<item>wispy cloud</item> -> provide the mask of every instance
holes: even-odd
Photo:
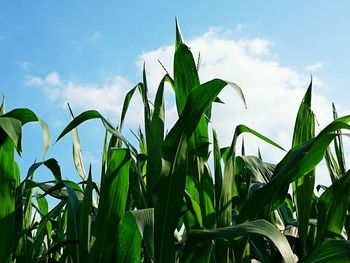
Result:
[[[93,41],[100,39],[104,36],[103,35],[101,32],[97,31],[93,32],[88,38],[88,40]]]
[[[308,72],[309,72],[313,73],[317,71],[321,68],[322,68],[323,64],[322,62],[317,62],[315,63],[314,63],[310,65],[309,65],[304,69]]]
[[[77,40],[73,40],[72,43],[74,46],[81,50],[82,48],[83,50],[84,46],[95,43],[102,39],[104,35],[103,34],[103,33],[99,31],[95,31],[93,32],[87,36]]]
[[[19,63],[19,65],[21,69],[26,71],[27,70],[31,67],[32,63],[28,61],[23,61]]]
[[[248,27],[248,24],[242,23],[237,23],[234,28],[234,29],[236,32],[240,32],[244,30]]]

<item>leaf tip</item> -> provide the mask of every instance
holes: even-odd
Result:
[[[184,42],[183,41],[183,40],[181,32],[179,25],[179,23],[177,17],[175,17],[176,29],[176,47]]]

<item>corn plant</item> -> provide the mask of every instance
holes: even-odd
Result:
[[[280,162],[273,164],[264,161],[260,153],[256,156],[245,155],[244,141],[239,151],[238,139],[245,133],[249,133],[274,147],[284,150],[280,145],[251,128],[242,124],[232,128],[232,144],[221,148],[215,130],[210,131],[208,127],[213,103],[220,102],[219,95],[224,88],[233,88],[245,105],[243,93],[237,84],[217,78],[201,84],[198,74],[198,67],[189,48],[183,41],[179,28],[176,23],[176,34],[173,77],[167,72],[160,82],[152,104],[149,99],[146,71],[144,66],[143,80],[127,93],[124,101],[120,122],[115,126],[96,110],[89,110],[75,116],[69,106],[72,119],[59,136],[57,141],[71,132],[73,136],[73,160],[81,183],[62,179],[59,163],[53,158],[34,163],[29,169],[26,177],[20,182],[18,168],[14,159],[14,151],[21,152],[21,126],[30,121],[39,121],[44,131],[44,154],[47,150],[49,138],[47,125],[28,109],[16,109],[6,114],[1,106],[0,127],[0,194],[1,198],[0,215],[0,262],[249,262],[253,260],[261,262],[349,262],[350,243],[347,239],[350,231],[349,207],[350,195],[350,172],[346,170],[342,132],[349,129],[350,116],[338,117],[334,107],[334,120],[316,135],[315,130],[315,117],[311,109],[312,80],[307,90],[297,113],[291,147]],[[87,174],[84,167],[77,127],[82,123],[92,119],[99,119],[106,130],[101,160],[100,183],[96,182],[89,167]],[[132,98],[137,91],[142,99],[144,111],[144,127],[139,132],[139,146],[132,145],[123,134],[123,127]],[[165,107],[164,92],[166,82],[173,88],[179,118],[169,132],[165,132]],[[322,159],[326,160],[332,183],[329,187],[315,186],[316,166]],[[52,174],[52,181],[40,182],[35,180],[35,170],[43,166]],[[49,205],[48,196],[57,200],[56,205]],[[323,187],[323,192],[319,197],[313,190]],[[329,148],[333,141],[334,151]],[[208,160],[212,154],[213,164]]]

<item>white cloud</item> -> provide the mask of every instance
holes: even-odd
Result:
[[[321,62],[317,62],[315,63],[314,63],[310,65],[309,65],[304,69],[308,72],[312,72],[311,73],[318,71],[321,67],[322,69],[323,63]]]
[[[31,64],[31,63],[27,61],[23,61],[19,63],[20,68],[24,70],[28,70],[30,68]]]
[[[196,59],[199,50],[201,55],[200,77],[203,82],[217,77],[237,83],[243,89],[249,109],[245,110],[232,88],[227,87],[219,96],[226,104],[213,106],[212,127],[216,129],[222,146],[226,146],[230,144],[235,126],[242,123],[274,139],[287,149],[289,149],[296,115],[301,100],[309,84],[310,77],[301,74],[289,67],[280,64],[275,58],[278,54],[274,54],[269,40],[260,38],[237,40],[228,37],[217,28],[210,30],[205,34],[189,41],[189,45]],[[161,61],[170,73],[172,70],[172,64],[173,46],[166,46],[142,54],[137,61],[137,65],[141,65],[145,61],[151,87],[155,88],[164,72],[157,59]],[[320,83],[318,79],[314,77],[313,107],[319,121],[323,127],[331,120],[331,104],[325,97],[315,91]],[[259,146],[264,158],[271,161],[279,161],[283,153],[247,135],[246,142],[249,154],[255,154]]]
[[[68,101],[73,108],[74,109],[79,110],[96,109],[110,119],[116,120],[119,119],[125,95],[132,87],[128,80],[120,76],[117,76],[100,84],[93,83],[93,84],[80,83],[66,80],[62,80],[57,72],[52,72],[44,77],[32,76],[27,76],[25,84],[27,86],[37,87],[41,88],[52,102],[59,102],[62,108],[65,108]],[[142,119],[139,113],[142,109],[140,100],[136,99],[136,102],[131,103],[128,115],[128,119],[132,124],[139,123]]]
[[[94,31],[88,39],[88,40],[93,41],[97,40],[103,37],[103,34],[102,33],[98,31]]]
[[[214,105],[211,126],[217,130],[221,146],[229,146],[236,125],[243,123],[250,127],[275,140],[288,150],[290,147],[294,123],[299,105],[310,81],[310,77],[299,73],[291,68],[280,63],[276,58],[278,54],[273,53],[271,40],[261,38],[243,39],[236,40],[226,31],[216,28],[211,28],[208,32],[189,41],[189,45],[196,59],[199,51],[201,55],[200,75],[202,83],[216,77],[237,83],[243,89],[247,102],[248,107],[246,111],[232,88],[228,87],[218,96],[224,101],[225,105],[218,104]],[[60,101],[63,105],[68,100],[74,108],[85,109],[94,108],[106,114],[114,114],[119,116],[125,95],[132,86],[126,78],[119,76],[100,84],[83,84],[61,79],[57,72],[53,72],[44,77],[31,76],[27,78],[27,85],[42,87],[51,100]],[[159,59],[169,73],[173,72],[173,58],[174,46],[165,46],[157,49],[145,52],[137,58],[136,64],[140,73],[145,60],[151,99],[152,101],[160,80],[164,74],[164,70],[158,61]],[[313,108],[322,127],[326,125],[331,119],[331,105],[325,96],[319,93],[319,86],[323,83],[318,79],[314,77]],[[284,153],[248,135],[245,141],[248,154],[256,154],[258,146],[265,160],[278,162]],[[177,117],[172,88],[166,89],[167,126],[168,130]],[[140,100],[136,102],[132,102],[129,117],[130,123],[138,123],[142,121],[142,104]],[[321,67],[322,63],[316,63],[307,68],[314,70]]]
[[[103,38],[103,33],[99,31],[94,31],[89,35],[83,38],[77,40],[73,40],[72,43],[78,50],[82,50],[85,46],[91,44],[96,43]]]
[[[240,32],[247,28],[249,26],[247,24],[241,23],[237,23],[234,29],[236,32]]]

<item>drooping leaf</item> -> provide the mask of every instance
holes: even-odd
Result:
[[[21,141],[22,133],[21,126],[22,126],[20,121],[16,119],[7,117],[3,117],[5,116],[3,115],[1,116],[0,117],[0,128],[7,134],[14,144],[17,151],[19,154],[21,151]]]
[[[278,249],[280,253],[283,258],[284,262],[297,262],[297,258],[292,251],[288,242],[284,235],[272,224],[264,220],[258,220],[254,221],[223,228],[218,228],[211,230],[191,230],[188,238],[195,238],[198,242],[202,242],[206,240],[223,239],[233,240],[239,238],[243,236],[247,236],[255,234],[263,235],[271,240]]]
[[[280,206],[283,202],[287,193],[289,184],[307,174],[321,161],[328,146],[337,135],[334,132],[339,129],[350,129],[350,126],[346,123],[350,121],[350,116],[345,116],[334,121],[324,129],[314,138],[305,143],[290,150],[275,168],[273,177],[270,183],[259,189],[249,198],[242,208],[238,220],[239,222],[243,222],[247,220],[253,220],[274,210]]]
[[[130,149],[134,156],[137,156],[137,150],[122,136],[118,130],[114,128],[112,124],[103,117],[98,111],[93,110],[89,110],[82,113],[73,119],[66,127],[57,138],[56,142],[58,141],[68,133],[76,127],[82,123],[88,120],[95,119],[100,119],[102,122],[107,131],[118,138],[125,143],[126,146]]]
[[[73,158],[74,164],[79,176],[83,179],[81,180],[86,180],[86,175],[83,160],[82,154],[80,141],[77,127],[72,130],[73,140]],[[71,115],[71,119],[74,119],[74,115],[72,110],[69,104],[68,105]]]
[[[27,123],[32,122],[39,122],[40,125],[42,130],[44,146],[43,147],[43,159],[45,159],[45,156],[50,144],[50,134],[48,126],[45,122],[41,119],[32,111],[28,109],[23,108],[19,108],[11,111],[3,115],[2,116],[2,117],[6,117],[13,118],[20,121],[23,126]],[[19,142],[18,150],[20,153],[21,149],[20,144]]]

